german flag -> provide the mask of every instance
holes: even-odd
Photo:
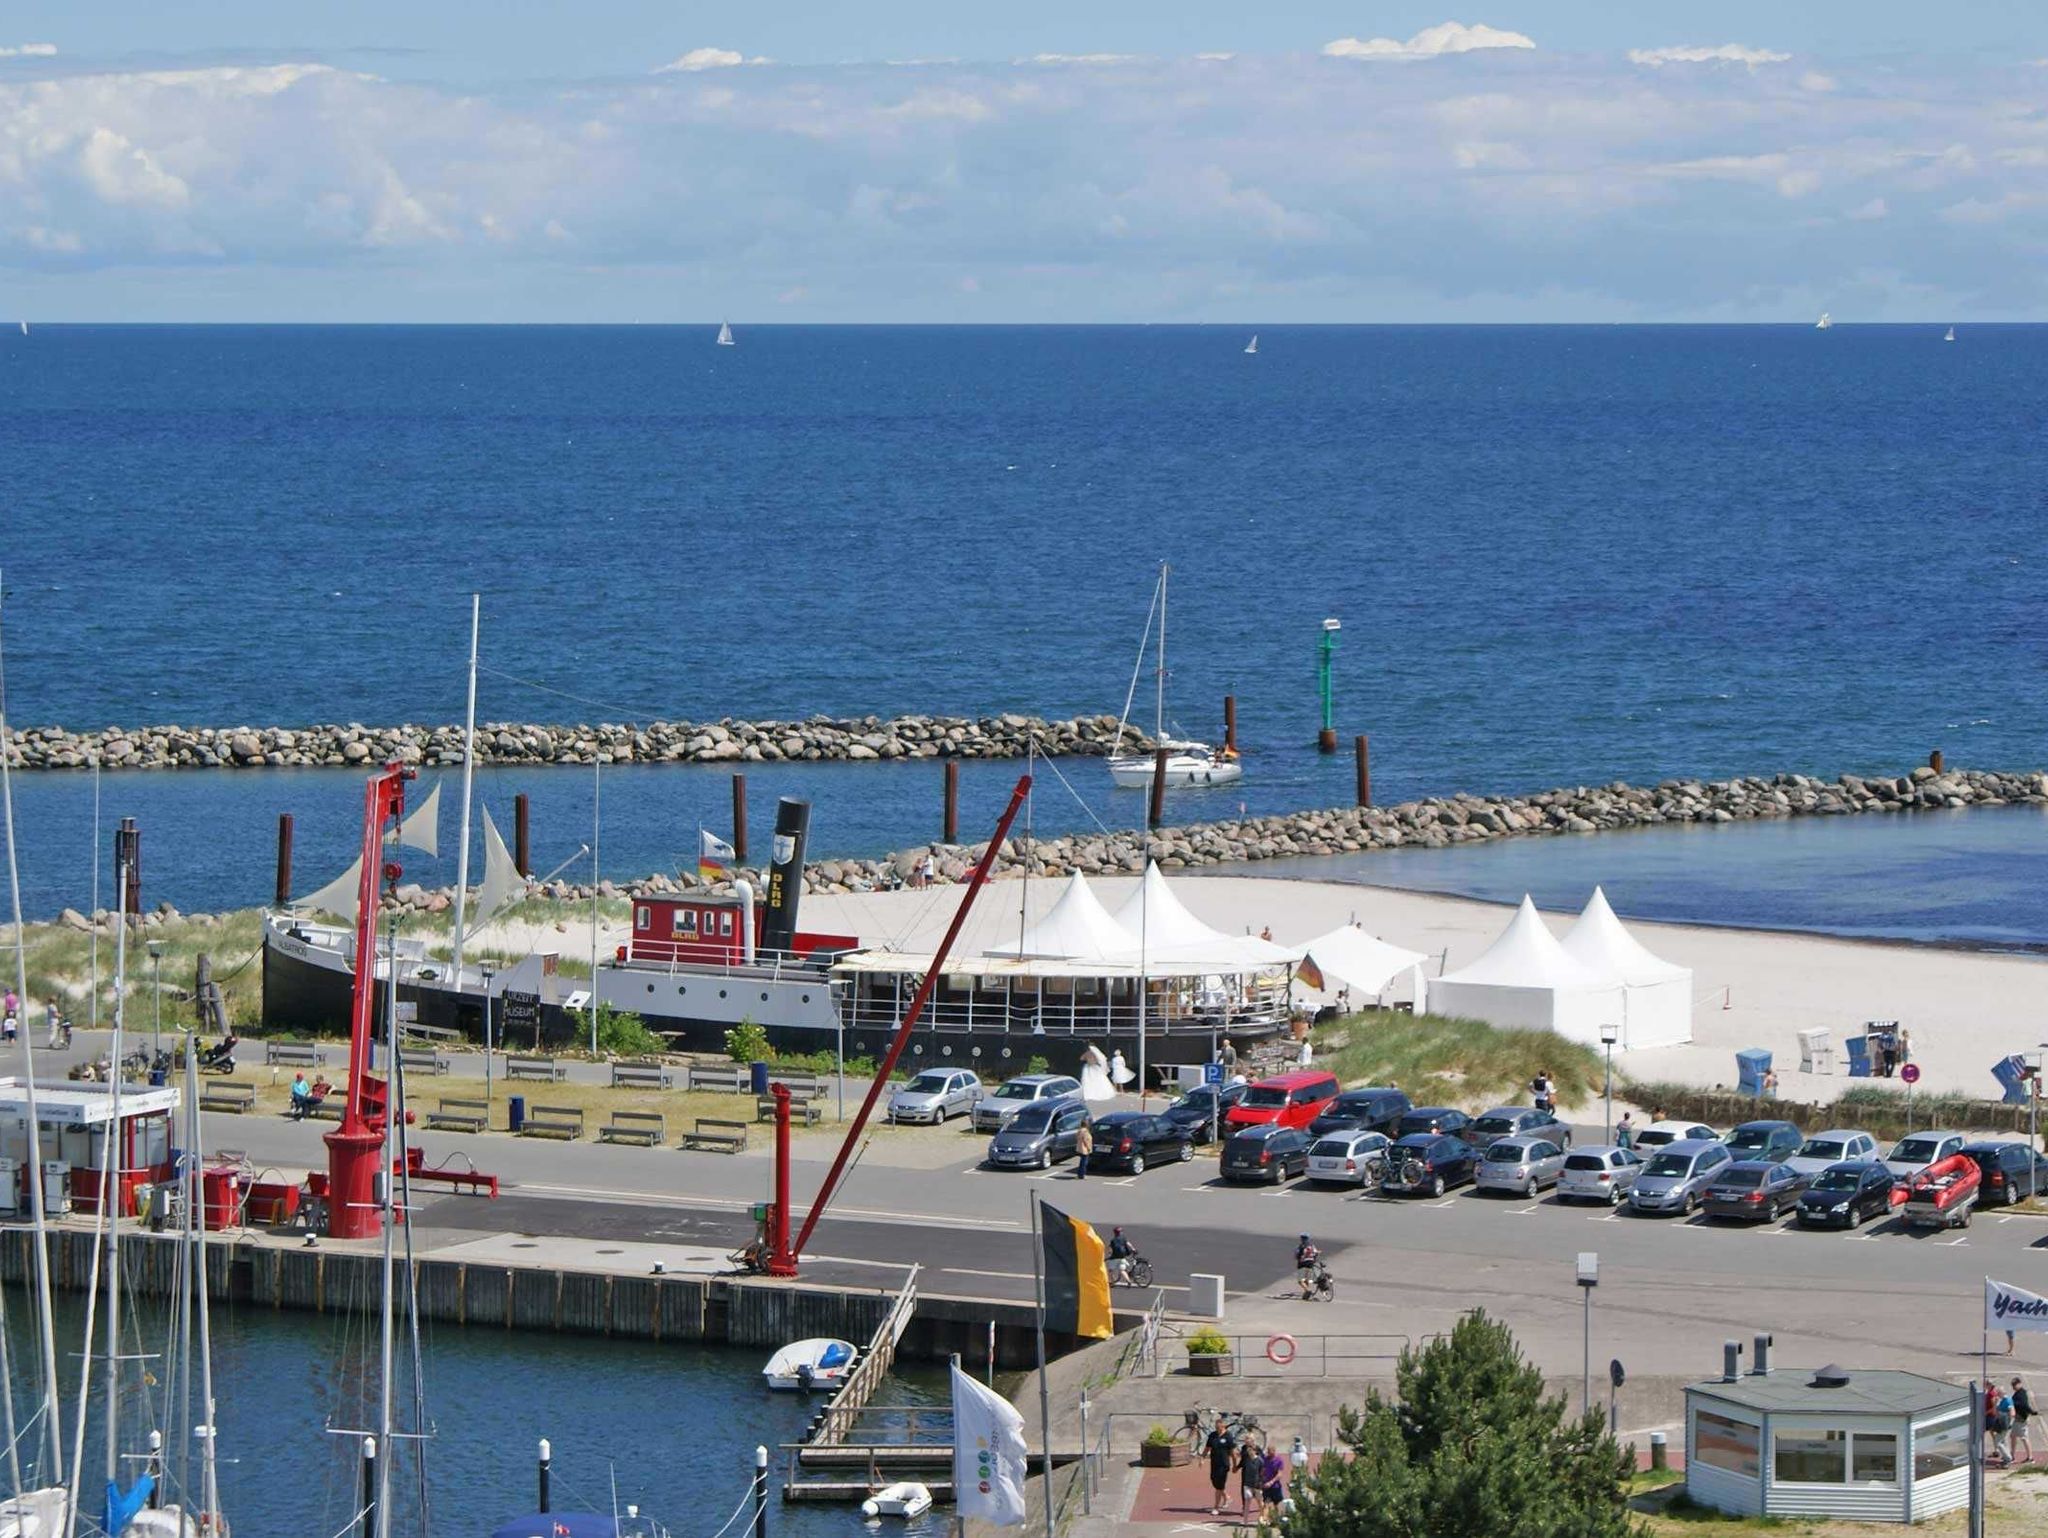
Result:
[[[1050,1205],[1041,1202],[1041,1239],[1046,1330],[1088,1338],[1109,1338],[1113,1328],[1104,1242],[1090,1224],[1073,1218]]]

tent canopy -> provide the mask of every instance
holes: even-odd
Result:
[[[1057,903],[1015,941],[989,946],[986,956],[1021,959],[1052,958],[1086,962],[1109,962],[1137,951],[1137,938],[1124,929],[1102,905],[1082,873],[1072,873]]]
[[[1601,889],[1596,886],[1583,912],[1560,944],[1565,954],[1599,974],[1630,984],[1638,984],[1690,978],[1690,970],[1659,958],[1642,945],[1618,920]]]
[[[1580,990],[1596,990],[1611,986],[1610,979],[1568,955],[1540,917],[1530,896],[1525,895],[1511,922],[1483,954],[1466,966],[1439,979],[1437,985],[1454,984]]]
[[[1370,934],[1355,924],[1348,924],[1314,939],[1302,948],[1306,958],[1332,983],[1347,986],[1359,993],[1378,996],[1401,974],[1426,963],[1426,955],[1396,947]]]
[[[1205,946],[1230,938],[1197,918],[1185,907],[1155,862],[1149,862],[1143,878],[1118,907],[1112,917],[1134,940],[1143,939],[1147,949],[1167,950],[1184,947]]]

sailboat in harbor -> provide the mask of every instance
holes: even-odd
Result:
[[[715,341],[716,346],[730,347],[735,345],[734,339],[729,323],[721,322]]]
[[[1146,652],[1153,642],[1153,616],[1157,617],[1154,745],[1168,751],[1163,773],[1168,788],[1230,784],[1242,778],[1242,766],[1230,748],[1220,752],[1203,743],[1165,736],[1167,589],[1170,568],[1162,562],[1116,740],[1120,748]],[[1119,788],[1149,789],[1159,768],[1154,752],[1117,753],[1108,760],[1113,783]]]
[[[1254,333],[1246,346],[1243,350],[1246,355],[1256,355],[1258,351],[1258,335]]]
[[[1819,317],[1814,328],[1822,330],[1833,329],[1834,323],[1831,314],[1824,311]]]

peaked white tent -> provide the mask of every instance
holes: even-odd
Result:
[[[1149,863],[1144,877],[1113,913],[1112,918],[1131,938],[1125,959],[1157,976],[1161,967],[1176,967],[1192,972],[1212,973],[1252,967],[1284,967],[1298,959],[1299,951],[1255,936],[1230,934],[1213,928],[1187,909],[1155,861]]]
[[[1423,969],[1428,959],[1425,955],[1392,945],[1349,923],[1309,942],[1304,948],[1304,960],[1323,976],[1325,989],[1350,988],[1357,1003],[1380,998],[1405,977],[1418,1014],[1424,1009],[1427,985]]]
[[[1084,875],[1077,871],[1070,876],[1058,901],[1016,940],[989,946],[985,955],[1023,959],[1048,958],[1077,961],[1108,962],[1122,959],[1137,950],[1137,939],[1115,920],[1096,896]]]
[[[1567,955],[1526,894],[1515,915],[1489,948],[1472,963],[1429,984],[1428,1007],[1436,1013],[1478,1019],[1502,1028],[1551,1029],[1571,1040],[1597,1046],[1601,1025],[1622,1023],[1623,993],[1622,984]]]
[[[1561,945],[1563,952],[1586,967],[1620,984],[1623,990],[1622,1032],[1619,1044],[1624,1050],[1681,1044],[1692,1041],[1693,974],[1690,969],[1662,960],[1643,946],[1618,919],[1598,886]]]

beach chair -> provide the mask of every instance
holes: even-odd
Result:
[[[1816,1074],[1833,1074],[1834,1068],[1831,1034],[1827,1028],[1814,1028],[1796,1032],[1800,1050],[1800,1068],[1803,1073]]]
[[[1865,1034],[1848,1037],[1845,1043],[1848,1061],[1848,1075],[1853,1078],[1866,1078],[1872,1076],[1872,1068],[1869,1041]]]
[[[1766,1081],[1771,1071],[1773,1056],[1769,1050],[1752,1048],[1736,1052],[1739,1093],[1755,1097],[1763,1095],[1766,1089]]]

